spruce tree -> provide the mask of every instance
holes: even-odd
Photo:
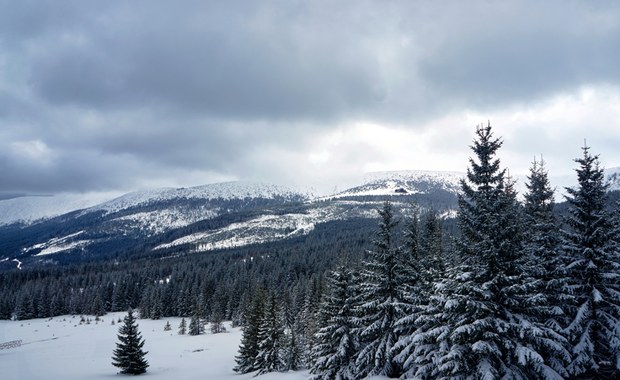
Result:
[[[204,327],[201,320],[197,314],[193,314],[190,320],[188,331],[188,334],[194,336],[204,333]]]
[[[458,245],[461,262],[449,269],[447,278],[437,285],[438,291],[425,315],[425,330],[415,337],[415,342],[422,348],[415,360],[417,364],[416,376],[426,378],[508,378],[512,379],[557,378],[561,376],[544,359],[536,346],[544,346],[546,351],[561,354],[563,347],[554,331],[527,319],[528,299],[524,281],[527,264],[523,261],[521,235],[523,226],[515,192],[511,182],[496,155],[503,141],[493,138],[490,123],[487,127],[479,126],[476,131],[477,138],[472,147],[477,159],[471,159],[466,178],[461,181],[462,193],[459,197],[459,224],[461,236]]]
[[[404,316],[407,305],[404,301],[401,285],[404,280],[401,270],[400,252],[394,240],[394,230],[397,224],[394,218],[392,206],[387,200],[379,211],[380,219],[378,235],[374,243],[375,249],[371,251],[369,260],[365,262],[360,289],[360,302],[357,310],[356,329],[360,336],[361,348],[357,355],[354,373],[356,377],[361,377],[377,375],[381,376],[396,377],[400,376],[400,367],[394,358],[394,347],[398,339],[395,322]]]
[[[286,364],[283,355],[283,340],[284,336],[283,325],[279,312],[279,308],[275,294],[272,294],[266,307],[263,316],[258,332],[258,352],[255,360],[254,365],[257,370],[259,375],[271,372],[280,371],[284,370]]]
[[[433,287],[435,283],[442,275],[444,271],[442,246],[441,242],[442,234],[442,227],[435,211],[430,211],[424,215],[421,223],[415,214],[406,231],[405,255],[403,255],[404,280],[401,286],[408,302],[405,316],[396,322],[396,330],[399,335],[399,340],[395,347],[396,359],[401,366],[404,377],[412,377],[417,373],[420,360],[418,358],[427,348],[417,341],[418,334],[424,331],[428,327],[426,323],[427,319],[425,314],[429,309],[429,302],[434,291]]]
[[[357,288],[354,275],[347,265],[342,265],[333,271],[328,279],[328,294],[322,304],[321,311],[326,322],[325,326],[321,327],[317,334],[312,356],[315,360],[310,370],[312,380],[345,379],[354,379],[354,361],[355,355],[359,348],[358,336],[354,333],[355,301],[357,297]]]
[[[182,318],[182,319],[179,325],[178,330],[178,334],[181,335],[185,335],[187,331],[187,326],[185,318]]]
[[[242,319],[246,321],[243,327],[243,333],[241,343],[239,348],[238,355],[234,358],[237,364],[234,368],[234,372],[245,373],[253,372],[258,369],[255,365],[256,359],[259,353],[259,332],[265,311],[264,308],[265,298],[263,289],[259,288],[254,293],[251,306]]]
[[[138,329],[138,326],[132,310],[130,309],[127,315],[123,320],[123,324],[119,329],[118,337],[119,341],[116,348],[113,353],[113,365],[121,369],[120,373],[124,374],[137,375],[145,373],[149,365],[145,357],[148,352],[143,351],[144,342]]]
[[[620,376],[620,290],[620,255],[614,241],[614,228],[611,217],[605,209],[607,197],[607,187],[604,182],[604,172],[599,166],[598,156],[591,155],[588,147],[583,147],[583,157],[575,160],[579,165],[577,171],[578,183],[577,188],[566,188],[567,194],[566,199],[570,207],[569,215],[565,220],[567,228],[564,232],[563,249],[567,258],[566,267],[568,271],[569,287],[573,291],[574,299],[566,308],[571,320],[566,330],[572,345],[573,359],[569,367],[572,376],[581,378],[614,379]]]

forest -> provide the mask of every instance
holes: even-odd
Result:
[[[166,257],[84,263],[0,273],[0,318],[21,320],[68,314],[101,316],[108,312],[138,308],[140,318],[188,317],[195,328],[208,321],[217,327],[224,319],[244,328],[234,370],[243,374],[309,369],[313,379],[359,379],[375,375],[393,378],[448,379],[560,379],[564,378],[611,379],[620,377],[620,209],[616,194],[608,194],[599,158],[585,145],[576,163],[577,186],[566,190],[566,203],[556,206],[544,161],[535,161],[531,164],[526,193],[519,197],[507,170],[497,157],[503,141],[495,137],[490,125],[477,126],[466,178],[462,180],[456,221],[443,218],[431,209],[405,216],[388,197],[377,211],[377,219],[324,223],[312,234],[292,240],[193,255],[181,253]]]

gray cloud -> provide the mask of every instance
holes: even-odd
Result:
[[[586,85],[604,85],[618,92],[620,51],[620,7],[614,2],[380,2],[226,2],[189,1],[181,3],[146,1],[110,1],[0,1],[0,170],[7,174],[0,183],[0,191],[27,191],[31,192],[125,190],[155,182],[196,184],[220,178],[253,178],[264,175],[269,180],[304,176],[298,162],[309,148],[311,137],[357,121],[394,124],[421,131],[433,118],[465,111],[491,112],[517,106],[525,107]],[[361,167],[364,147],[353,156],[335,154],[344,171]],[[465,150],[470,141],[443,141],[438,149],[449,149],[460,144]],[[527,138],[519,137],[514,146],[527,146]]]

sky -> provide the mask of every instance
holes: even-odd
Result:
[[[465,171],[476,126],[489,122],[504,144],[498,156],[513,175],[526,174],[535,156],[543,156],[551,175],[571,174],[585,140],[605,168],[620,166],[620,3],[613,1],[221,1],[134,1],[0,0],[0,193],[36,194],[122,192],[165,186],[183,187],[235,180],[254,181],[314,188],[323,193],[355,183],[367,172],[394,170],[432,170]]]

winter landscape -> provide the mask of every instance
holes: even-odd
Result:
[[[187,1],[176,3],[156,0],[31,2],[0,0],[0,379],[185,379],[346,380],[381,379],[503,380],[620,379],[620,48],[620,5],[614,2],[505,0],[431,1]]]
[[[91,322],[80,322],[80,316],[62,316],[24,321],[0,321],[0,341],[5,342],[21,340],[21,346],[0,351],[0,365],[4,379],[64,379],[68,380],[89,379],[106,379],[115,378],[110,356],[115,346],[119,326],[110,323],[123,318],[126,313],[108,313],[97,322],[94,316],[83,316]],[[150,379],[168,379],[172,378],[185,379],[250,379],[252,375],[239,375],[232,371],[235,364],[234,360],[241,335],[239,328],[232,328],[226,323],[228,333],[193,336],[176,334],[181,318],[170,318],[165,320],[141,320],[139,325],[146,342],[145,349],[148,353],[148,359],[151,363],[146,377]],[[267,379],[307,379],[307,372],[301,372],[290,374],[275,374],[263,377]],[[163,331],[167,320],[175,328],[171,331]]]

